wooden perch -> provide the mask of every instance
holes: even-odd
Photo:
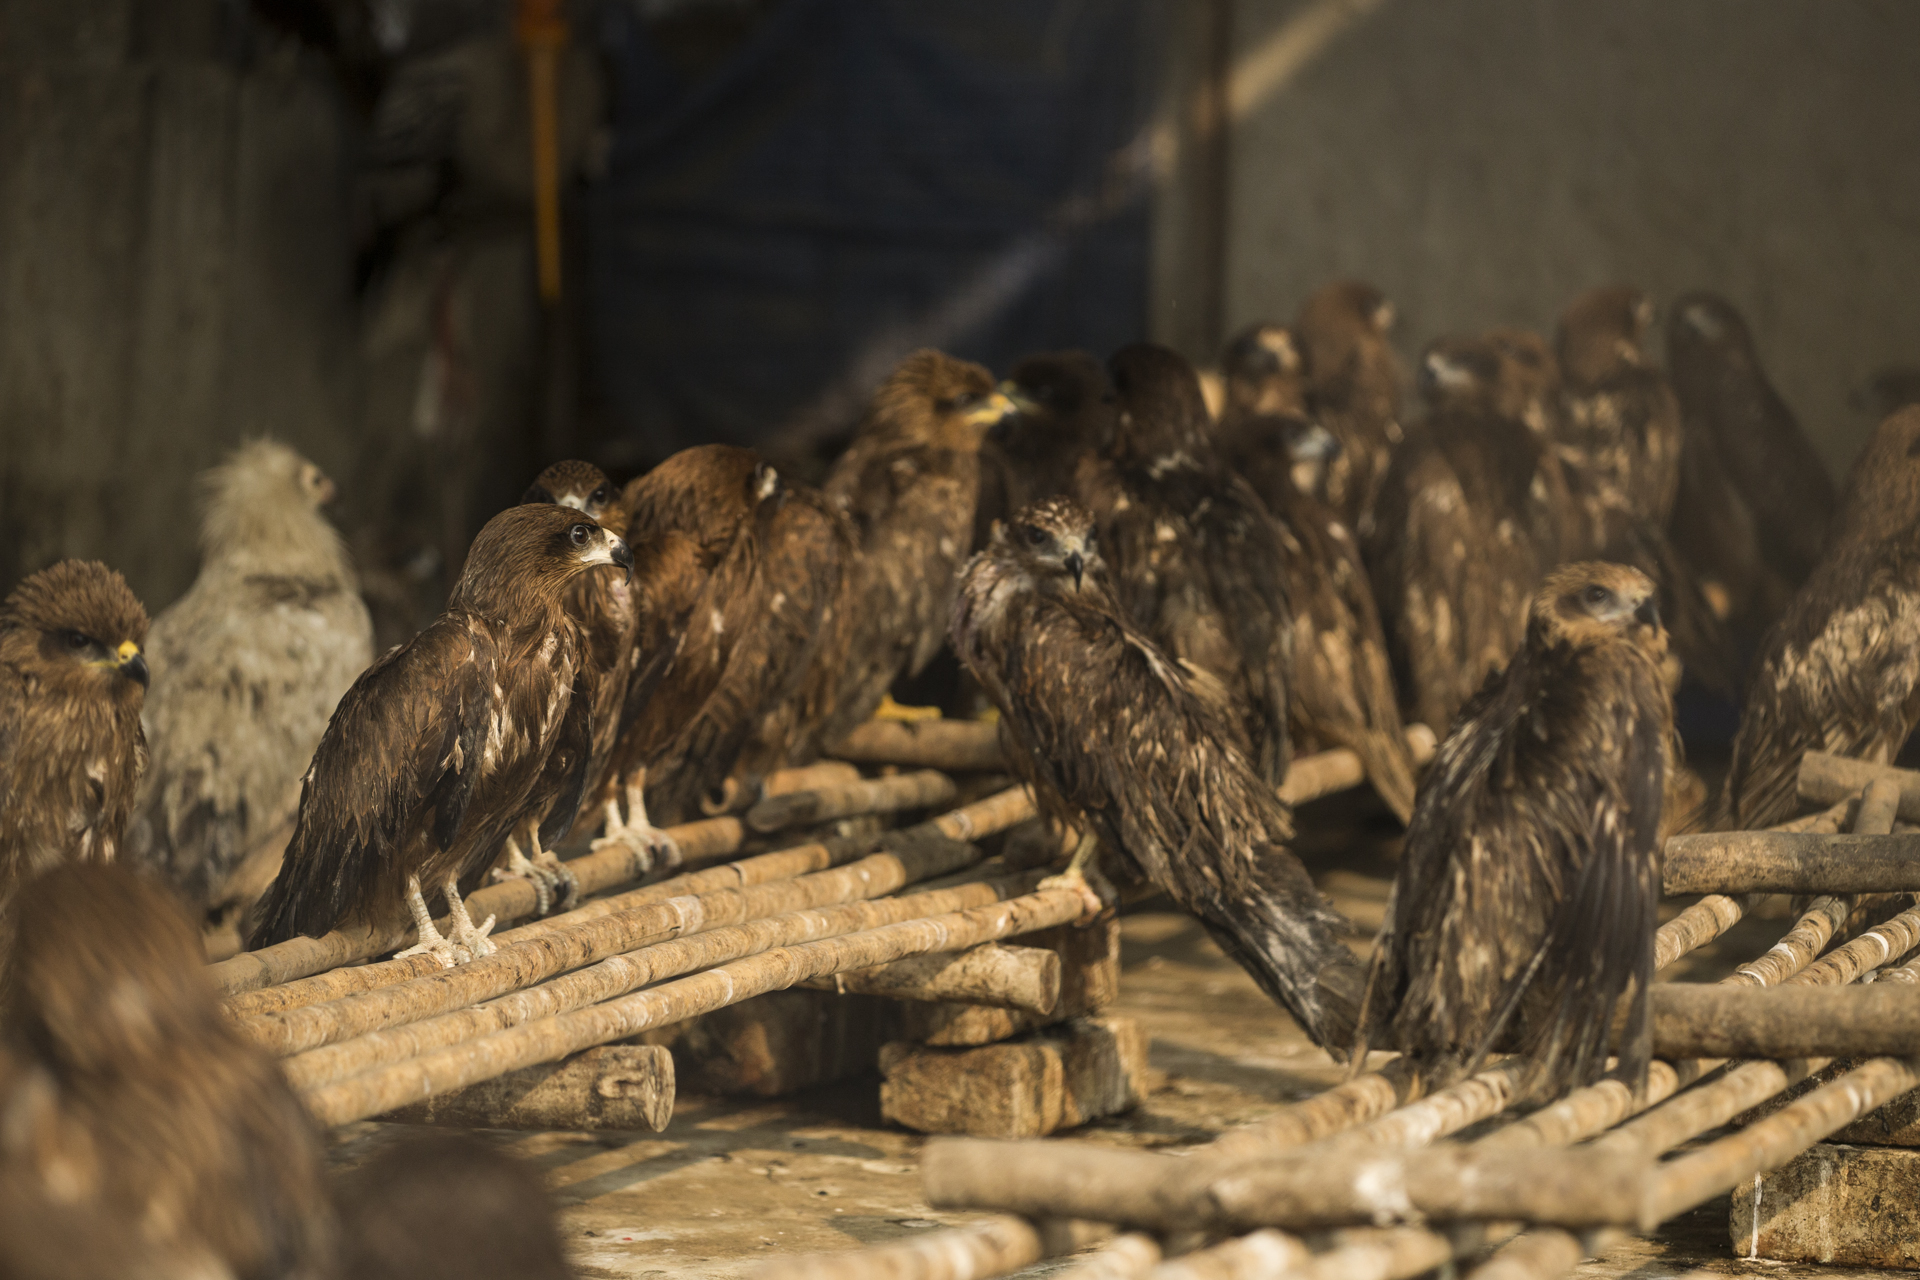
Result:
[[[1810,750],[1802,758],[1797,779],[1798,798],[1810,803],[1831,804],[1859,794],[1876,779],[1886,780],[1899,790],[1897,816],[1908,823],[1920,823],[1920,772]]]
[[[799,825],[821,823],[848,816],[928,808],[952,802],[958,791],[950,777],[931,769],[913,773],[868,780],[858,780],[830,787],[770,796],[749,808],[745,820],[749,828],[760,834]]]
[[[928,1002],[955,1001],[1021,1010],[1043,1016],[1052,1013],[1060,998],[1061,962],[1058,951],[993,943],[962,952],[946,952],[917,956],[873,969],[839,974],[818,984],[845,994],[864,994]]]
[[[652,983],[788,946],[994,903],[1031,886],[1032,877],[1019,881],[984,881],[947,890],[798,911],[711,930],[638,949],[482,1004],[361,1036],[293,1056],[282,1065],[295,1089],[311,1089],[358,1074],[622,995]]]
[[[1289,1275],[1308,1264],[1312,1256],[1306,1245],[1295,1236],[1267,1228],[1170,1260],[1151,1271],[1152,1280],[1262,1280],[1266,1277]],[[1137,1274],[1148,1274],[1143,1267]]]
[[[944,719],[910,722],[871,720],[857,727],[827,754],[841,759],[867,764],[887,764],[928,768],[951,772],[1005,771],[1006,763],[1001,750],[998,724],[981,721]]]
[[[1845,894],[1875,892],[1909,892],[1920,890],[1920,836],[1743,832],[1675,836],[1666,842],[1662,890],[1668,895],[1703,893],[1742,893]]]
[[[1505,1219],[1587,1226],[1635,1223],[1650,1167],[1646,1159],[1613,1153],[1509,1150],[1486,1154],[1466,1146],[1449,1145],[1409,1151],[1328,1145],[1308,1160],[1273,1159],[1222,1167],[1217,1161],[1173,1158],[1077,1143],[947,1139],[929,1143],[923,1157],[923,1180],[928,1202],[938,1208],[993,1210],[1030,1216],[1106,1219],[1159,1230],[1301,1228],[1359,1224],[1381,1225],[1411,1219]]]
[[[754,1272],[755,1280],[984,1280],[1016,1271],[1048,1257],[1069,1253],[1110,1235],[1110,1229],[1091,1223],[1035,1223],[1007,1214],[955,1228],[923,1233],[866,1249],[772,1259]]]
[[[845,936],[768,951],[641,992],[499,1032],[390,1067],[369,1072],[305,1093],[309,1108],[322,1124],[338,1124],[380,1113],[513,1070],[733,1004],[767,991],[784,989],[812,977],[881,964],[928,951],[949,950],[1071,922],[1085,910],[1079,894],[1067,889],[1049,889],[997,904],[931,918],[906,921]]]
[[[379,1119],[393,1122],[487,1128],[577,1131],[632,1130],[664,1131],[671,1118],[676,1091],[671,1051],[656,1045],[622,1045],[590,1049],[563,1062],[525,1068],[393,1111]]]
[[[1357,754],[1349,749],[1337,748],[1293,759],[1280,789],[1282,798],[1290,804],[1298,805],[1320,797],[1359,786],[1365,781],[1365,771]],[[1406,738],[1416,767],[1422,766],[1431,760],[1436,749],[1435,733],[1425,725],[1413,724],[1406,727]]]
[[[556,975],[647,945],[727,924],[889,894],[916,880],[978,861],[978,847],[955,840],[900,841],[901,852],[881,852],[844,867],[771,883],[681,897],[592,918],[521,939],[470,962],[392,986],[325,1003],[241,1018],[238,1025],[259,1045],[282,1055],[310,1050],[374,1030],[415,1021],[512,992]]]
[[[702,813],[709,817],[742,811],[766,797],[841,785],[860,780],[858,768],[844,761],[822,760],[809,765],[780,770],[768,776],[757,789],[743,786],[739,777],[731,776],[724,780],[718,794],[702,798],[700,805]]]
[[[1890,983],[1825,990],[1814,986],[1789,986],[1766,990],[1730,986],[1673,983],[1654,986],[1649,994],[1653,1052],[1660,1057],[1779,1058],[1872,1056],[1920,1048],[1920,993]]]

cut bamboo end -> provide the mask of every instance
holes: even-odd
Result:
[[[1896,813],[1901,820],[1920,824],[1920,772],[1810,750],[1802,757],[1797,777],[1797,791],[1800,799],[1808,803],[1829,805],[1849,799],[1877,781],[1885,782],[1897,791]]]
[[[675,1097],[675,1074],[670,1051],[649,1044],[594,1048],[559,1063],[523,1068],[389,1113],[379,1118],[390,1122],[504,1129],[582,1131],[619,1130],[664,1131],[672,1117]]]

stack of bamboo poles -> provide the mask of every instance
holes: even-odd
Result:
[[[865,763],[923,767],[867,779],[839,760],[777,774],[758,804],[671,829],[684,861],[669,877],[635,887],[648,868],[619,845],[569,862],[586,901],[570,912],[538,920],[532,884],[516,879],[485,887],[467,898],[473,916],[525,922],[495,935],[496,953],[449,970],[429,956],[374,960],[411,942],[411,930],[350,929],[240,955],[209,967],[233,1019],[255,1041],[281,1055],[290,1079],[322,1123],[337,1124],[383,1114],[780,989],[919,956],[954,953],[1076,920],[1084,909],[1073,891],[1036,889],[1045,871],[987,861],[975,842],[1035,817],[1031,796],[1018,786],[954,808],[960,790],[948,772],[1004,773],[994,725],[933,721],[918,725],[871,724],[851,737],[840,754]],[[844,819],[945,809],[917,825],[869,835],[826,835],[724,861],[770,833]],[[1357,783],[1356,764],[1337,752],[1300,762],[1328,790]]]
[[[1643,1232],[1795,1157],[1835,1130],[1920,1084],[1920,1021],[1920,959],[1894,963],[1920,945],[1920,837],[1893,831],[1920,816],[1920,774],[1811,755],[1800,776],[1802,798],[1833,807],[1768,833],[1678,837],[1667,845],[1667,892],[1709,892],[1658,931],[1655,967],[1663,968],[1726,931],[1766,893],[1815,894],[1779,943],[1715,987],[1656,986],[1652,994],[1654,1061],[1643,1094],[1610,1077],[1485,1132],[1516,1100],[1525,1063],[1508,1059],[1449,1089],[1421,1098],[1398,1059],[1182,1156],[1136,1153],[1082,1143],[934,1140],[922,1165],[928,1202],[943,1209],[994,1211],[984,1222],[861,1251],[775,1261],[763,1279],[983,1280],[1105,1241],[1058,1274],[1082,1278],[1283,1276],[1331,1280],[1401,1280],[1443,1265],[1473,1267],[1470,1280],[1547,1280],[1635,1232]],[[1854,1056],[1866,1059],[1755,1124],[1663,1159],[1830,1064]],[[1847,938],[1866,895],[1892,895],[1905,908]],[[1433,1145],[1474,1125],[1475,1140]],[[1874,976],[1875,986],[1825,992]]]

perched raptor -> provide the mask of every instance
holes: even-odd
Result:
[[[63,561],[24,579],[0,604],[0,927],[4,927],[12,897],[25,879],[66,862],[115,858],[149,754],[139,720],[150,671],[141,650],[148,630],[147,614],[119,574],[97,562]]]
[[[255,1045],[223,1012],[206,972],[198,928],[164,886],[121,866],[73,865],[49,872],[21,890],[0,1054],[0,1169],[59,1204],[94,1214],[153,1254],[199,1257],[196,1275],[260,1279],[332,1277],[337,1228],[325,1178],[323,1139],[272,1057]]]
[[[848,606],[856,611],[835,710],[822,739],[832,743],[880,709],[896,679],[920,673],[940,649],[959,571],[972,543],[980,484],[980,450],[984,434],[1015,410],[986,369],[929,349],[908,356],[877,390],[851,445],[834,465],[822,489],[851,522],[858,554],[846,581]]]
[[[1304,349],[1308,416],[1331,430],[1342,447],[1328,464],[1322,497],[1351,529],[1366,531],[1374,494],[1401,439],[1400,366],[1387,339],[1396,318],[1393,304],[1373,286],[1347,279],[1324,286],[1304,303],[1291,330]]]
[[[1584,475],[1610,490],[1656,527],[1664,527],[1673,508],[1680,473],[1681,423],[1678,402],[1664,375],[1647,364],[1641,342],[1654,313],[1650,301],[1636,289],[1610,285],[1580,295],[1561,313],[1556,346],[1562,381],[1562,409],[1557,427],[1561,456]]]
[[[578,805],[591,759],[594,694],[589,646],[579,620],[567,612],[568,587],[578,576],[607,565],[626,571],[634,563],[625,543],[583,513],[564,507],[528,503],[494,515],[474,540],[445,612],[414,639],[386,654],[356,680],[334,713],[304,781],[295,828],[278,876],[258,907],[249,945],[255,949],[300,935],[318,936],[352,922],[394,929],[412,915],[422,950],[448,965],[492,951],[487,924],[475,928],[460,898],[461,881],[473,884],[528,815],[545,813],[547,844],[563,834]],[[421,885],[442,889],[452,914],[452,938],[441,938],[427,911]]]
[[[1510,665],[1467,705],[1423,782],[1371,967],[1357,1048],[1398,1047],[1420,1066],[1425,1088],[1440,1088],[1474,1071],[1488,1052],[1511,1045],[1532,1057],[1530,1087],[1546,1097],[1592,1081],[1605,1071],[1616,1004],[1628,996],[1628,1021],[1618,1056],[1637,1088],[1649,1064],[1647,993],[1652,980],[1663,796],[1675,749],[1670,698],[1660,671],[1666,645],[1650,579],[1629,567],[1583,561],[1554,571],[1527,608],[1525,643]]]
[[[1792,413],[1766,377],[1747,326],[1729,302],[1711,293],[1692,293],[1674,302],[1667,329],[1668,366],[1684,422],[1683,497],[1673,513],[1673,539],[1701,577],[1724,592],[1726,609],[1752,633],[1773,620],[1820,559],[1829,526],[1839,503],[1823,461],[1800,431]]]
[[[1304,356],[1292,331],[1281,325],[1258,323],[1241,332],[1227,344],[1221,362],[1225,393],[1222,420],[1262,416],[1306,418],[1308,385]]]
[[[1089,353],[1072,351],[1037,355],[1021,360],[1001,387],[1018,411],[1002,419],[988,433],[982,457],[992,456],[1005,474],[1005,504],[996,517],[1005,517],[1034,502],[1070,492],[1082,458],[1102,447],[1110,436],[1115,406],[1105,367]]]
[[[1557,561],[1567,498],[1553,450],[1521,418],[1510,415],[1516,399],[1502,385],[1504,365],[1499,348],[1485,339],[1455,338],[1433,343],[1421,362],[1420,389],[1431,407],[1427,417],[1410,428],[1381,485],[1364,551],[1409,716],[1444,735],[1454,716],[1490,673],[1503,668],[1524,637],[1526,604],[1547,572]]]
[[[1138,343],[1116,352],[1108,364],[1118,399],[1112,442],[1100,457],[1087,459],[1076,485],[1079,503],[1094,513],[1117,599],[1135,624],[1168,654],[1217,680],[1240,713],[1238,740],[1263,777],[1276,784],[1284,777],[1290,754],[1287,732],[1293,635],[1283,535],[1250,485],[1227,469],[1216,449],[1198,379],[1184,359],[1166,347]]]
[[[283,444],[264,440],[247,443],[203,477],[202,563],[190,590],[154,620],[147,649],[154,676],[142,716],[152,753],[127,839],[128,853],[163,872],[195,908],[212,912],[234,903],[242,915],[273,876],[297,806],[300,780],[341,696],[372,660],[372,628],[343,540],[320,510],[333,498],[334,485],[319,469]]]
[[[1920,720],[1920,406],[1911,406],[1884,419],[1853,466],[1822,556],[1782,617],[1766,633],[1753,667],[1722,801],[1725,824],[1742,830],[1772,826],[1794,816],[1796,783],[1801,757],[1810,749],[1887,764]]]
[[[1363,972],[1340,937],[1344,921],[1321,898],[1286,844],[1292,833],[1290,811],[1235,746],[1214,699],[1198,691],[1192,677],[1130,622],[1107,590],[1091,516],[1067,499],[1054,499],[1023,510],[967,565],[950,630],[956,650],[998,706],[1013,768],[1031,787],[1050,821],[1078,826],[1086,836],[1074,866],[1082,870],[1095,840],[1197,917],[1217,941],[1320,1043],[1338,1051],[1350,1043]]]

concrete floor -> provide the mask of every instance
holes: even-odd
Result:
[[[563,1233],[580,1275],[591,1277],[739,1277],[776,1254],[850,1249],[974,1218],[931,1210],[921,1199],[917,1160],[924,1138],[880,1123],[876,1075],[772,1101],[682,1096],[669,1129],[660,1134],[486,1133],[485,1137],[541,1166],[562,1207]],[[1152,1083],[1138,1110],[1076,1132],[1076,1138],[1127,1148],[1177,1151],[1208,1141],[1225,1129],[1262,1118],[1339,1080],[1341,1073],[1186,916],[1146,909],[1123,919],[1123,979],[1116,1013],[1138,1019],[1150,1030]],[[1359,801],[1336,799],[1302,812],[1300,849],[1322,887],[1368,936],[1379,925],[1392,868],[1393,835],[1383,818]],[[1581,1275],[1654,1279],[1702,1266],[1732,1274],[1778,1271],[1783,1263],[1739,1264],[1729,1256],[1724,1198],[1581,1269]],[[1767,949],[1787,926],[1781,919],[1749,920],[1669,973],[1674,977],[1708,981]],[[403,1127],[365,1122],[342,1130],[335,1156],[342,1165],[356,1162]],[[1046,1275],[1057,1263],[1033,1268],[1028,1275]]]

